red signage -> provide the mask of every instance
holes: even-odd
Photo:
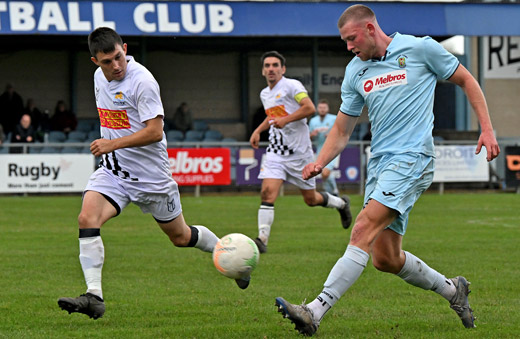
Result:
[[[168,149],[168,154],[172,176],[179,186],[210,185],[231,185],[231,179],[230,152],[229,148],[182,148],[178,149]]]

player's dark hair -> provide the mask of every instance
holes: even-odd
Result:
[[[265,59],[269,57],[275,57],[279,59],[282,67],[284,67],[286,62],[285,57],[284,59],[283,55],[276,51],[267,51],[269,52],[265,52],[261,57],[261,62],[263,67],[264,61]]]
[[[325,104],[329,105],[329,101],[326,99],[320,99],[318,103],[319,104]]]
[[[116,45],[123,46],[123,42],[121,36],[117,32],[110,28],[106,27],[99,27],[90,33],[88,37],[88,44],[90,53],[92,57],[96,57],[97,53],[101,52],[106,54],[112,52],[116,49]]]

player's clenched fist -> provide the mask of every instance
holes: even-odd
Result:
[[[302,174],[303,179],[307,180],[321,173],[322,171],[322,166],[316,163],[310,163],[304,167]]]

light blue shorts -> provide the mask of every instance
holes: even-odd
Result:
[[[365,191],[364,204],[366,205],[371,198],[390,208],[398,211],[399,215],[394,222],[387,227],[401,235],[405,234],[408,222],[408,216],[413,206],[420,196],[432,183],[434,172],[434,161],[433,157],[420,154],[410,153],[405,154],[393,154],[385,155],[369,159],[367,169],[367,178]]]

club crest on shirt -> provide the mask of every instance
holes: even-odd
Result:
[[[125,101],[123,92],[119,91],[115,93],[113,101],[113,104],[119,106],[123,106],[127,103]]]
[[[400,55],[396,58],[396,59],[398,63],[398,66],[401,68],[405,68],[406,66],[406,62],[407,56],[403,54],[402,54]]]

